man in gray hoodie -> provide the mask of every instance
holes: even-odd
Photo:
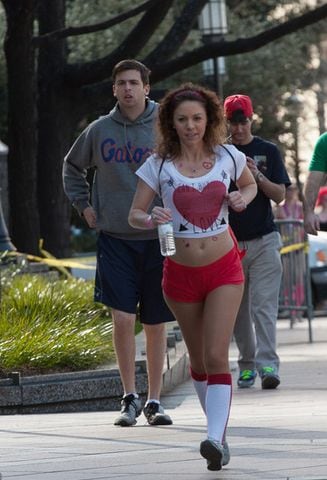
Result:
[[[115,420],[115,425],[126,426],[134,425],[142,410],[135,383],[135,337],[134,333],[136,314],[138,308],[146,339],[148,382],[148,397],[143,411],[150,425],[168,425],[173,422],[159,403],[166,346],[166,335],[165,322],[175,320],[164,302],[161,289],[162,261],[156,229],[134,230],[128,223],[128,215],[137,183],[136,170],[151,153],[154,146],[154,123],[156,119],[158,105],[147,97],[150,89],[148,68],[136,60],[123,60],[115,66],[112,73],[113,83],[113,93],[117,100],[116,105],[110,113],[92,122],[79,136],[64,159],[63,172],[64,189],[71,202],[90,227],[97,230],[97,262],[94,299],[111,308],[113,320],[113,340],[124,392],[121,404],[121,415]],[[92,190],[92,202],[90,196],[90,186],[85,177],[89,168],[95,168]]]

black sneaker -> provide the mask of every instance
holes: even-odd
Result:
[[[132,393],[122,398],[121,403],[121,415],[115,420],[114,425],[123,426],[132,426],[136,424],[136,418],[140,415],[142,411],[140,399],[135,397]]]
[[[147,419],[148,423],[151,425],[170,425],[173,423],[172,420],[169,415],[165,414],[163,407],[159,404],[155,402],[149,402],[144,408],[143,410],[144,414]]]
[[[276,389],[280,383],[280,379],[275,370],[273,367],[263,367],[260,373],[262,389]]]

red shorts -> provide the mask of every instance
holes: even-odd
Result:
[[[193,303],[203,301],[210,292],[220,286],[232,284],[242,284],[244,281],[244,275],[239,250],[235,245],[228,253],[216,261],[206,266],[192,267],[182,265],[175,262],[168,257],[164,260],[164,264],[162,286],[165,295],[178,302]]]

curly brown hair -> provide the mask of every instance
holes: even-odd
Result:
[[[157,129],[157,134],[158,140],[156,149],[161,158],[174,158],[180,154],[181,148],[179,138],[173,124],[173,116],[176,109],[181,103],[187,100],[196,101],[202,103],[205,109],[207,116],[207,123],[204,140],[209,153],[213,153],[216,146],[224,142],[226,138],[226,126],[222,104],[215,92],[199,85],[189,82],[183,84],[177,88],[168,91],[160,102]]]

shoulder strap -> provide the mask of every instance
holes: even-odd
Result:
[[[163,158],[160,165],[158,173],[159,178],[160,176],[160,174],[162,170],[165,159],[166,158]]]
[[[226,147],[222,144],[221,143],[221,147],[229,154],[233,161],[235,173],[234,180],[235,185],[236,185],[237,177],[237,169],[236,162],[234,157],[227,147]]]
[[[159,193],[159,197],[161,200],[162,202],[162,194],[161,189],[160,176],[163,166],[165,159],[166,158],[163,158],[160,165],[158,173],[158,178],[159,186],[158,184]]]

